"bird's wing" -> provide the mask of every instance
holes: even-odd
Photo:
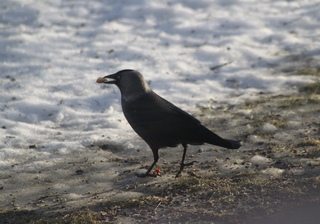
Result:
[[[193,136],[197,129],[203,127],[198,120],[166,100],[162,98],[154,93],[150,93],[130,102],[123,102],[122,105],[124,114],[130,125],[151,147],[159,148],[164,147],[172,147],[182,143],[202,143],[203,141],[194,140]]]
[[[199,121],[195,118],[166,100],[159,96],[153,92],[152,92],[141,97],[134,101],[127,103],[123,103],[123,111],[128,121],[134,130],[139,132],[139,128],[145,132],[156,132],[160,133],[175,134],[180,131],[190,130],[195,129],[201,125]]]

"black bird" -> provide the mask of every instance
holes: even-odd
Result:
[[[191,165],[195,162],[185,164],[184,162],[187,149],[187,144],[196,145],[200,145],[207,143],[230,149],[237,149],[241,146],[239,141],[224,139],[215,134],[202,125],[197,119],[192,116],[161,97],[151,90],[141,74],[134,70],[126,69],[107,76],[98,78],[96,82],[100,83],[113,84],[117,85],[121,93],[121,102],[124,115],[131,126],[135,131],[150,147],[153,153],[154,161],[145,174],[138,176],[152,176],[150,172],[157,162],[159,158],[158,151],[160,148],[171,147],[175,147],[182,143],[184,149],[180,169],[177,174],[178,177],[186,165]]]

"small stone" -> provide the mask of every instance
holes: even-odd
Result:
[[[76,170],[75,172],[77,175],[81,175],[85,172],[83,170],[79,169],[80,170]]]

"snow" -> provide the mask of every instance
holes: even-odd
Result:
[[[267,158],[259,155],[254,155],[256,156],[253,156],[250,160],[251,163],[256,164],[265,165],[271,162],[270,159]]]
[[[269,168],[268,168],[262,171],[263,174],[266,174],[271,176],[275,178],[277,178],[281,177],[281,176],[284,172],[284,170],[282,169],[271,167]]]
[[[261,132],[264,133],[271,133],[277,131],[277,127],[272,124],[268,123],[264,123],[261,128]]]
[[[139,70],[150,83],[150,87],[165,98],[191,113],[197,110],[195,106],[205,106],[214,107],[225,104],[236,104],[254,97],[258,93],[280,92],[285,93],[293,90],[301,84],[311,82],[314,78],[306,76],[289,75],[293,61],[300,67],[299,61],[311,64],[318,60],[320,54],[319,3],[315,1],[227,1],[223,0],[217,1],[202,0],[196,1],[106,1],[20,0],[0,1],[0,86],[0,137],[0,186],[11,183],[7,177],[15,173],[23,176],[25,172],[33,173],[63,164],[71,159],[87,157],[93,161],[104,160],[110,152],[93,152],[90,146],[108,144],[121,146],[120,154],[129,156],[144,153],[151,160],[151,153],[144,142],[138,138],[127,123],[121,111],[119,91],[116,87],[99,84],[95,82],[98,77],[117,72],[119,70],[129,68]],[[68,183],[57,183],[53,188],[60,191],[65,191],[69,189]],[[113,177],[118,170],[111,165],[106,164],[100,169],[109,170]],[[57,168],[57,180],[65,174],[63,168]],[[68,197],[76,198],[84,192],[71,192]],[[255,157],[255,163],[264,163],[266,159]],[[18,185],[26,183],[16,176],[15,180]],[[107,185],[108,178],[102,177],[101,182]],[[270,125],[263,128],[267,131],[274,131]],[[278,174],[278,170],[270,170],[270,174]],[[249,115],[250,110],[238,112]],[[25,176],[25,181],[32,177]]]

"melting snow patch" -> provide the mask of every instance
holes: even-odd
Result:
[[[284,170],[282,169],[272,167],[261,171],[264,175],[265,174],[269,175],[275,178],[279,178],[284,172]]]
[[[254,155],[256,156],[253,156],[250,160],[251,163],[257,165],[266,165],[270,163],[271,161],[270,159],[259,155]]]
[[[281,132],[276,134],[275,133],[274,138],[277,140],[283,142],[287,142],[294,139],[293,135],[287,133]]]
[[[256,135],[250,135],[248,138],[248,142],[253,143],[257,143],[258,144],[262,142],[265,142],[263,141],[265,140],[260,137]]]
[[[272,133],[276,131],[277,131],[277,127],[272,124],[268,123],[264,123],[266,124],[263,124],[260,130],[262,131],[260,132],[267,133]]]

